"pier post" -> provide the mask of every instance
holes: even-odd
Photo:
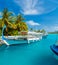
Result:
[[[28,45],[30,43],[28,39]]]

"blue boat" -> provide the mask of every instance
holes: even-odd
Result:
[[[56,44],[51,45],[50,47],[53,52],[58,56],[58,34],[56,34]]]
[[[58,45],[53,44],[55,45],[50,46],[51,50],[57,55],[58,55]]]

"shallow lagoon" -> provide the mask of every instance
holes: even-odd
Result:
[[[50,45],[55,44],[57,38],[56,34],[52,34],[51,36],[51,34],[46,37],[48,38],[44,38],[41,40],[40,41],[29,44],[25,44],[17,45],[8,46],[4,45],[0,47],[0,65],[58,65],[58,61],[55,57],[55,54],[51,51],[50,46]]]

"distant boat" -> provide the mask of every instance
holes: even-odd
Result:
[[[46,38],[48,35],[47,31],[45,34],[44,32],[42,38]]]

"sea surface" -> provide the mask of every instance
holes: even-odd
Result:
[[[58,58],[57,60],[58,56],[55,55],[50,48],[50,46],[56,43],[57,39],[57,34],[49,34],[48,36],[39,41],[33,43],[27,44],[28,43],[24,44],[14,45],[8,46],[4,45],[0,46],[0,65],[58,65]]]

